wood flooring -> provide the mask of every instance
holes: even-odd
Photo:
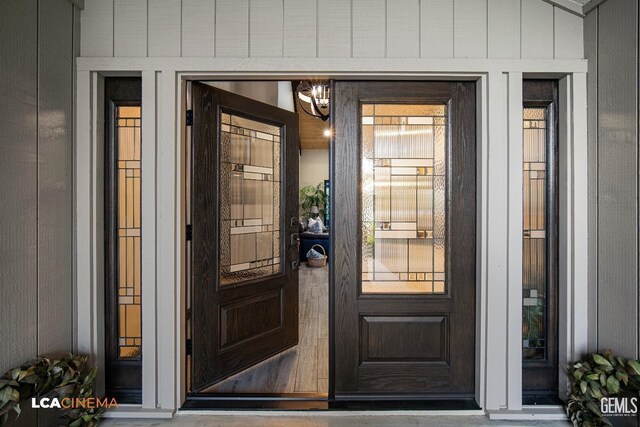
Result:
[[[311,268],[303,264],[299,270],[299,341],[298,345],[239,373],[205,390],[204,393],[304,393],[327,394],[328,388],[328,267],[318,268]]]

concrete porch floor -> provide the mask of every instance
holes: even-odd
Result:
[[[182,415],[178,414],[169,420],[106,419],[99,425],[113,427],[140,427],[163,426],[186,427],[306,427],[345,427],[350,426],[387,427],[422,427],[431,426],[436,427],[481,426],[492,427],[496,426],[567,427],[571,425],[568,421],[492,421],[484,416],[435,416],[431,415],[421,416],[389,415],[376,414],[363,416],[359,415],[323,415],[315,414],[308,416],[278,416],[224,415]]]

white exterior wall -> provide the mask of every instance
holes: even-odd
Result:
[[[82,18],[81,57],[163,57],[302,58],[319,57],[342,58],[465,58],[568,59],[583,58],[582,18],[576,14],[542,0],[181,0],[86,0]]]
[[[476,342],[476,400],[492,417],[523,416],[530,410],[521,403],[521,213],[522,193],[521,181],[521,142],[522,79],[536,76],[561,78],[561,101],[566,125],[561,130],[561,218],[561,296],[561,361],[574,358],[586,349],[586,332],[573,326],[586,323],[586,273],[587,269],[586,166],[586,62],[583,58],[582,17],[578,13],[542,0],[176,0],[86,0],[82,18],[82,57],[78,59],[78,132],[76,144],[77,180],[86,180],[77,193],[78,230],[76,235],[78,274],[79,332],[79,347],[100,351],[101,308],[100,246],[95,239],[100,212],[92,200],[100,180],[96,150],[102,138],[95,130],[100,118],[99,103],[101,75],[141,74],[143,79],[143,136],[147,142],[142,162],[145,185],[143,226],[156,231],[142,243],[151,251],[143,259],[143,342],[150,343],[143,348],[143,406],[127,414],[166,415],[178,408],[184,399],[184,302],[186,270],[184,264],[185,149],[184,120],[185,80],[203,78],[218,80],[248,79],[281,80],[310,77],[374,79],[468,79],[477,80],[478,150],[478,252]]]

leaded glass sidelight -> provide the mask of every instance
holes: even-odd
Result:
[[[525,360],[537,360],[546,358],[547,286],[547,195],[547,133],[547,108],[524,108],[523,113],[523,300],[523,356]]]
[[[281,145],[281,129],[273,125],[226,113],[221,113],[220,182],[220,281],[221,285],[228,285],[264,277],[281,272],[280,251],[280,202],[281,186],[280,165]]]
[[[141,358],[141,200],[141,106],[117,106],[115,110],[116,160],[117,213],[118,253],[117,265],[118,277],[118,358],[130,359]]]
[[[364,104],[362,108],[361,140],[362,254],[362,293],[444,293],[446,289],[445,267],[446,191],[446,105]]]

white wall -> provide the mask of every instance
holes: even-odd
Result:
[[[639,47],[637,38],[639,10],[637,0],[609,0],[599,4],[589,12],[585,19],[585,36],[589,68],[589,160],[592,173],[589,180],[590,210],[590,280],[589,309],[590,351],[610,349],[622,356],[637,358],[640,353],[639,310],[640,295],[639,270],[639,190],[638,141],[640,134],[638,126],[638,93]]]
[[[73,279],[74,275],[73,234],[73,210],[74,66],[79,50],[79,10],[68,0],[16,0],[0,2],[0,130],[0,373],[26,362],[37,355],[57,357],[73,351],[74,331]],[[56,411],[34,410],[24,403],[20,417],[14,425],[33,426],[57,425]]]
[[[344,0],[111,0],[86,0],[82,18],[83,35],[80,55],[91,57],[245,57],[419,58],[473,58],[562,59],[583,57],[582,17],[542,0]]]
[[[299,187],[301,188],[308,185],[317,185],[318,183],[329,179],[329,149],[308,149],[301,151],[300,160]]]

